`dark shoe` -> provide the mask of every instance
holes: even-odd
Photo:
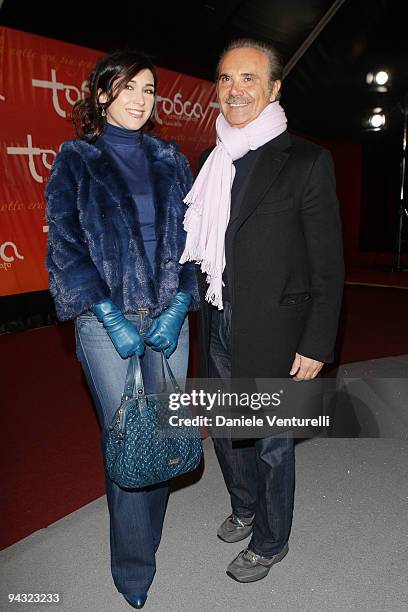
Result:
[[[264,557],[256,554],[248,548],[240,552],[238,556],[227,566],[227,574],[232,578],[240,582],[253,582],[262,579],[268,574],[271,567],[283,559],[289,551],[287,543],[282,550],[282,551],[271,557]]]
[[[253,529],[253,523],[255,515],[248,518],[241,518],[234,514],[231,514],[220,526],[217,532],[217,536],[224,541],[230,543],[237,542],[244,539],[250,535]]]
[[[142,593],[138,594],[123,594],[123,595],[125,599],[132,607],[136,609],[140,609],[143,608],[147,598],[147,593]]]

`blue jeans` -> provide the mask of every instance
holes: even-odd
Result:
[[[124,594],[147,592],[154,576],[156,567],[155,554],[160,542],[163,522],[168,495],[168,482],[140,490],[125,490],[113,483],[105,472],[106,491],[110,520],[111,569],[114,582],[118,590]],[[78,317],[75,323],[77,354],[80,361],[93,398],[102,432],[102,449],[104,450],[108,428],[119,405],[124,385],[128,362],[120,357],[102,325],[91,312]],[[161,354],[147,347],[144,356],[140,359],[146,392],[157,392],[158,381],[163,381]],[[169,363],[179,384],[183,385],[187,374],[189,330],[187,317],[180,332],[177,349],[169,359]],[[152,320],[146,313],[142,312],[125,316],[135,324],[142,336],[147,332]]]
[[[257,554],[268,557],[278,554],[288,541],[292,522],[294,497],[294,450],[293,437],[290,433],[254,440],[233,440],[229,438],[213,438],[214,446],[231,500],[232,512],[241,518],[248,518],[255,514],[253,533],[248,547]],[[231,378],[231,306],[229,302],[224,302],[224,308],[221,312],[213,308],[209,360],[209,378]]]

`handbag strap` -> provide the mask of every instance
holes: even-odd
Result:
[[[180,386],[179,386],[175,377],[171,369],[163,350],[161,351],[162,363],[162,368],[163,366],[163,362],[166,367],[169,378],[173,386],[174,390],[175,391],[179,393],[181,392]]]
[[[125,382],[124,390],[122,394],[122,401],[130,399],[135,395],[139,397],[144,397],[145,393],[142,374],[139,357],[135,355],[130,358],[127,371]]]
[[[137,355],[130,357],[126,376],[124,390],[122,394],[122,401],[128,400],[135,396],[139,398],[145,398],[145,392],[141,367],[140,359]],[[163,375],[164,371],[163,365],[165,365],[169,378],[175,391],[179,393],[181,390],[177,382],[166,357],[163,350],[161,351],[162,367]]]

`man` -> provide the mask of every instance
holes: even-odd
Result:
[[[181,262],[191,258],[201,265],[202,295],[208,283],[200,325],[204,362],[201,374],[213,378],[290,377],[302,382],[316,377],[325,362],[332,361],[343,287],[343,268],[341,230],[332,160],[328,151],[303,139],[292,136],[286,131],[286,117],[278,101],[282,76],[282,64],[273,48],[257,41],[242,39],[230,44],[222,54],[218,65],[217,90],[221,113],[217,120],[217,146],[203,155],[203,165],[192,190],[185,200],[190,203],[186,217],[187,243]],[[286,556],[292,519],[294,490],[294,457],[293,436],[289,433],[244,443],[225,438],[214,438],[215,448],[231,499],[232,513],[219,527],[218,536],[226,542],[237,542],[251,535],[250,544],[228,565],[227,574],[241,582],[251,582],[264,578],[272,566]]]

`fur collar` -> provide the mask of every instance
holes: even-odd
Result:
[[[116,169],[113,165],[106,151],[106,147],[102,143],[97,146],[80,139],[75,139],[64,143],[62,151],[72,151],[77,153],[85,163],[91,176],[98,182],[105,185],[114,201],[118,203],[122,202],[127,195],[127,190],[124,181],[118,180],[118,173]],[[170,183],[174,181],[177,169],[176,161],[177,147],[171,142],[165,142],[157,137],[153,137],[143,133],[142,144],[151,165],[153,177],[162,180],[167,178]]]

